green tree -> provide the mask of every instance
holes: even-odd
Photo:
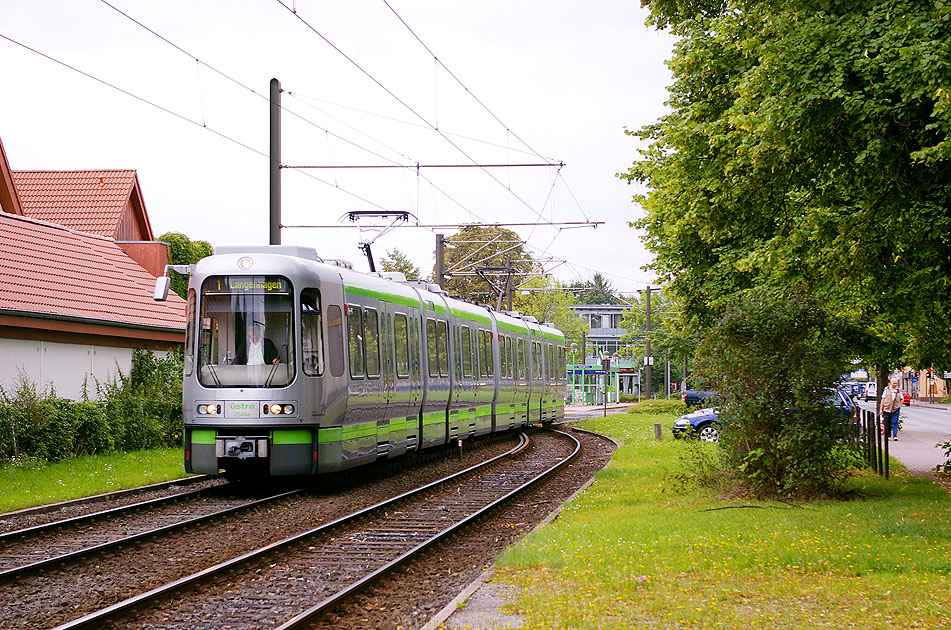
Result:
[[[672,381],[678,382],[683,378],[684,366],[690,366],[702,332],[690,319],[686,317],[678,302],[666,290],[656,293],[652,292],[651,303],[651,330],[648,336],[646,329],[646,299],[642,294],[632,301],[631,310],[627,310],[620,325],[628,331],[621,338],[622,344],[627,344],[624,354],[635,361],[637,365],[642,365],[646,350],[644,342],[649,336],[651,345],[651,352],[658,364],[670,360]],[[688,372],[686,377],[689,385],[698,385]]]
[[[169,264],[194,264],[203,258],[213,254],[213,247],[206,241],[200,240],[192,241],[185,234],[174,232],[170,232],[160,235],[157,240],[168,243],[171,249]],[[186,297],[188,285],[188,277],[170,270],[171,284],[171,289],[182,298]]]
[[[726,309],[699,346],[698,370],[707,376],[721,396],[720,410],[722,454],[732,469],[739,472],[747,488],[757,496],[793,496],[809,498],[834,492],[856,460],[848,457],[843,444],[847,425],[827,401],[831,386],[848,367],[854,329],[822,308],[812,297],[800,292],[782,295],[766,289],[756,289]]]
[[[570,285],[572,292],[575,296],[576,303],[583,304],[618,304],[622,303],[611,284],[612,283],[599,272],[595,272],[592,280],[588,281],[577,280]]]
[[[382,257],[379,264],[384,272],[396,272],[403,273],[408,280],[420,280],[420,270],[398,247],[391,250],[387,250],[386,256]]]
[[[538,271],[538,265],[526,250],[521,240],[515,232],[501,227],[472,224],[464,227],[447,239],[445,254],[446,273],[449,277],[445,287],[451,295],[459,296],[476,303],[494,305],[498,294],[474,271],[478,267],[503,267],[510,256],[515,271],[512,287],[520,286]],[[491,276],[497,286],[504,284],[504,276]]]
[[[582,335],[588,328],[586,322],[581,318],[575,316],[570,307],[573,303],[573,296],[558,282],[547,276],[543,278],[534,278],[525,283],[516,294],[513,299],[513,308],[520,313],[534,317],[540,322],[549,322],[564,333],[567,347],[573,342],[581,344]]]
[[[840,315],[860,318],[873,340],[857,350],[869,362],[894,365],[901,360],[920,365],[951,362],[946,322],[951,314],[951,67],[951,3],[916,0],[859,0],[847,3],[822,0],[792,0],[779,3],[762,0],[645,0],[654,24],[679,36],[670,66],[674,78],[669,101],[670,111],[659,123],[631,133],[649,142],[637,163],[621,178],[646,184],[649,193],[635,197],[648,213],[636,224],[644,230],[647,245],[656,257],[653,266],[689,315],[707,326],[730,304],[756,287],[770,287],[779,295],[801,288]]]

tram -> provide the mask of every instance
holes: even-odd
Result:
[[[189,267],[183,392],[185,468],[188,472],[250,476],[318,474],[342,470],[469,438],[539,423],[551,423],[563,417],[565,386],[565,337],[557,328],[514,313],[504,313],[447,296],[437,285],[408,280],[400,273],[365,274],[342,261],[322,260],[312,248],[279,246],[218,247],[214,254]],[[158,279],[155,299],[167,293],[167,278]]]

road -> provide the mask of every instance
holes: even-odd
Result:
[[[951,409],[945,406],[927,406],[915,404],[909,406],[903,406],[901,412],[901,427],[898,440],[889,442],[889,454],[899,460],[911,471],[918,474],[931,473],[936,465],[945,463],[947,459],[943,450],[936,447],[937,443],[951,440]],[[862,409],[874,410],[875,402],[859,402]]]

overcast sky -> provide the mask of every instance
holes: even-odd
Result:
[[[598,229],[557,230],[549,226],[514,228],[537,254],[568,260],[552,272],[563,282],[602,271],[623,292],[640,290],[654,278],[640,268],[651,260],[629,222],[642,214],[630,199],[637,190],[615,178],[635,160],[635,140],[622,132],[653,123],[664,111],[672,39],[647,27],[639,1],[489,0],[470,2],[379,0],[269,0],[166,0],[161,2],[80,0],[4,0],[0,5],[0,34],[38,52],[0,38],[0,67],[4,88],[0,103],[0,135],[13,170],[136,169],[155,234],[174,230],[219,246],[268,243],[268,82],[277,77],[283,86],[283,161],[285,165],[498,164],[564,162],[564,168],[519,168],[282,170],[284,225],[342,224],[339,217],[350,210],[408,210],[423,223],[605,221]],[[282,243],[314,246],[322,257],[347,259],[366,271],[357,229],[283,229]],[[434,234],[427,229],[400,229],[382,236],[373,247],[377,260],[393,247],[402,248],[427,275],[433,264]]]

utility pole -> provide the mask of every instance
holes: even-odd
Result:
[[[270,164],[269,168],[270,190],[269,239],[269,245],[281,245],[281,118],[281,92],[280,81],[273,77],[270,82]]]
[[[436,236],[435,269],[435,280],[441,289],[445,289],[445,238],[443,234],[437,233]]]
[[[649,284],[645,290],[640,290],[639,293],[646,294],[646,315],[645,338],[645,364],[646,392],[649,399],[652,394],[651,369],[653,361],[651,354],[650,342],[651,320],[650,296],[652,291],[656,292],[660,290],[659,288],[652,288]]]
[[[506,297],[506,310],[510,312],[512,311],[512,302],[513,298],[512,295],[513,291],[512,289],[514,269],[512,267],[512,257],[510,255],[506,257],[506,266],[509,270],[506,281],[505,289]]]

